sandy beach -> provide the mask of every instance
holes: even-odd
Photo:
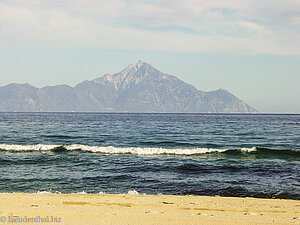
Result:
[[[8,224],[12,223],[17,224],[33,223],[35,224],[45,222],[49,224],[159,224],[267,224],[300,224],[300,201],[294,200],[266,199],[244,198],[222,197],[184,196],[156,195],[144,195],[122,194],[115,195],[109,194],[30,194],[18,193],[10,194],[2,193],[0,196],[0,224]]]

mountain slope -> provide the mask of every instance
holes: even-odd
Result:
[[[28,84],[9,84],[0,88],[0,111],[40,111],[39,94],[39,89]]]
[[[39,89],[27,84],[22,85],[18,84],[11,84],[0,88],[0,111],[97,111],[104,112],[108,111],[123,112],[227,112],[248,113],[257,112],[256,110],[224,89],[220,89],[215,91],[205,92],[201,91],[177,78],[163,73],[146,63],[140,61],[136,64],[130,65],[119,73],[113,74],[108,74],[90,81],[84,81],[74,87],[62,85],[46,87]]]

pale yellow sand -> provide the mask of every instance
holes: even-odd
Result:
[[[0,194],[0,224],[13,224],[9,220],[27,217],[27,219],[36,217],[45,218],[48,216],[49,220],[53,217],[58,221],[61,217],[61,223],[45,223],[48,224],[78,224],[82,225],[93,224],[176,224],[180,225],[187,224],[226,224],[230,225],[235,224],[300,224],[300,201],[292,200],[259,199],[249,198],[206,197],[194,196],[176,196],[156,195],[152,196],[142,195],[119,195],[97,194],[17,194]],[[25,223],[13,223],[16,224],[27,224]]]

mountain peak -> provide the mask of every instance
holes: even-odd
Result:
[[[139,61],[135,64],[131,64],[127,66],[124,70],[129,70],[133,69],[137,70],[143,66],[147,65],[151,66],[145,62],[141,61],[143,60],[137,60]]]
[[[18,85],[16,84],[0,87],[0,111],[112,111],[123,112],[127,111],[132,112],[231,112],[255,112],[257,111],[224,89],[220,89],[215,91],[205,92],[201,91],[179,79],[161,72],[150,64],[139,60],[137,63],[129,65],[125,69],[118,73],[112,74],[108,74],[90,81],[85,81],[77,85],[74,88],[62,85],[42,88],[36,88],[27,84]]]
[[[137,60],[139,61],[136,63],[136,66],[140,66],[144,64],[147,64],[141,60]]]

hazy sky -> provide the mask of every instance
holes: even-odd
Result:
[[[149,63],[164,72],[175,76],[205,91],[224,88],[262,112],[293,112],[300,113],[300,0],[148,0],[41,0],[0,0],[0,87],[9,83],[30,83],[39,87],[64,83],[74,85],[83,80],[89,80],[107,73],[115,73],[140,59]]]

